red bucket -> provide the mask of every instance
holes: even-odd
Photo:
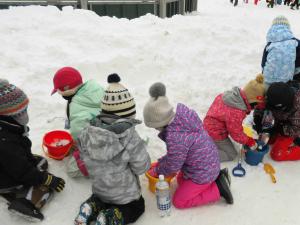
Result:
[[[42,146],[45,153],[48,157],[58,160],[62,160],[65,156],[67,156],[73,144],[73,140],[71,135],[68,132],[60,130],[57,130],[46,133],[43,138],[43,142]],[[47,150],[45,148],[46,146]]]

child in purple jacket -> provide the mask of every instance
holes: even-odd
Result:
[[[167,154],[158,160],[158,164],[149,170],[150,175],[157,177],[159,173],[167,176],[179,172],[177,177],[178,187],[173,197],[173,203],[176,208],[187,208],[202,205],[219,200],[220,196],[224,197],[228,204],[233,204],[233,198],[229,187],[230,183],[230,178],[227,169],[220,170],[220,164],[218,150],[213,141],[203,127],[202,122],[195,111],[190,109],[182,104],[178,103],[175,114],[166,96],[166,89],[164,84],[160,83],[156,83],[151,86],[149,91],[151,97],[144,107],[144,121],[146,126],[160,130],[159,136],[166,144],[167,150]]]

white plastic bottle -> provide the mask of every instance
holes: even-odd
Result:
[[[170,215],[171,207],[170,190],[169,185],[164,179],[164,175],[159,175],[159,180],[156,184],[156,192],[157,206],[159,210],[159,214],[161,217],[168,216]]]

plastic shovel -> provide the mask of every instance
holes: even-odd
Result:
[[[273,183],[276,183],[276,179],[274,175],[275,174],[275,170],[272,166],[271,164],[267,163],[264,164],[264,169],[266,173],[268,173],[271,177]]]
[[[233,168],[232,172],[233,176],[241,177],[245,176],[246,172],[244,168],[242,166],[242,153],[243,149],[241,149],[239,155],[238,165],[237,166]]]

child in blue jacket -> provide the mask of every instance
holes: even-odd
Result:
[[[267,34],[267,44],[264,50],[262,61],[262,67],[265,83],[265,87],[268,88],[271,83],[278,82],[287,82],[293,79],[295,71],[296,50],[298,43],[290,29],[289,23],[286,17],[282,16],[277,16],[273,21],[272,25]]]

